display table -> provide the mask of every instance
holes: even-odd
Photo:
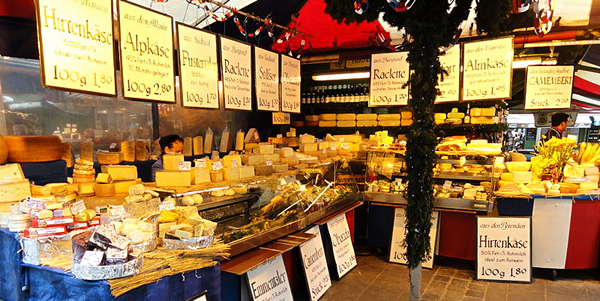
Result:
[[[21,267],[22,257],[20,252],[19,235],[15,233],[11,232],[4,228],[0,228],[0,263],[3,267],[3,271],[0,275],[0,299],[7,301],[17,301],[26,300],[26,293],[21,290],[25,285],[25,277],[23,273],[23,268]]]
[[[600,251],[600,195],[583,195],[556,197],[551,197],[540,195],[534,195],[525,197],[500,197],[496,199],[499,214],[505,216],[532,216],[532,267],[556,269],[586,269],[597,268]]]

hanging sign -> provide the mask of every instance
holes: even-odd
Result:
[[[409,91],[408,86],[405,86],[409,79],[409,63],[406,61],[408,52],[399,52],[395,53],[390,53],[372,54],[371,59],[370,88],[369,107],[381,106],[408,105]]]
[[[116,86],[113,42],[112,1],[106,0],[72,1],[54,0],[37,0],[37,26],[40,55],[41,78],[43,85],[47,87],[95,93],[116,96]]]
[[[174,103],[176,101],[175,94],[175,77],[173,55],[173,30],[172,17],[161,14],[129,2],[120,0],[119,4],[120,56],[123,93],[123,98],[130,99],[148,100]]]
[[[281,255],[269,260],[247,272],[247,276],[250,296],[251,295],[253,301],[261,301],[274,300],[283,301],[287,300],[292,301],[293,299],[290,286],[282,256]]]
[[[277,124],[290,124],[290,119],[291,121],[290,114],[290,113],[277,112],[273,112],[272,115],[272,121],[274,125]]]
[[[554,113],[558,113],[558,111],[554,112],[551,112],[545,111],[543,112],[537,112],[533,113],[534,117],[535,125],[537,127],[550,127],[552,126],[551,121],[551,117]],[[575,121],[577,120],[578,112],[576,111],[570,111],[562,110],[564,111],[560,111],[560,113],[564,113],[568,115],[569,117],[567,124],[568,127],[571,127],[575,126]]]
[[[527,71],[525,89],[525,109],[566,109],[570,108],[573,83],[574,66],[528,66]]]
[[[279,54],[262,49],[258,47],[254,47],[255,87],[257,103],[257,109],[264,111],[280,111],[279,83]]]
[[[439,57],[441,68],[449,74],[439,75],[438,78],[438,88],[442,94],[436,96],[435,104],[436,103],[459,101],[460,93],[460,58],[461,50],[459,45],[456,45],[448,50],[444,55]]]
[[[463,46],[463,67],[462,80],[463,84],[462,97],[462,101],[479,100],[508,99],[512,97],[512,74],[513,48],[513,37],[509,37],[498,39],[466,43]]]
[[[405,229],[406,223],[406,212],[405,208],[395,208],[394,219],[394,223],[390,248],[389,261],[394,263],[407,264],[406,249],[404,246],[404,242],[406,235]],[[432,225],[430,231],[430,244],[432,252],[430,260],[423,261],[422,266],[426,268],[433,268],[433,250],[435,250],[435,245],[437,234],[439,211],[433,211],[431,218]]]
[[[477,216],[477,242],[476,253],[477,259],[476,275],[477,280],[494,280],[524,282],[531,282],[531,217],[497,217]]]
[[[300,113],[300,100],[301,96],[300,89],[301,77],[300,60],[292,58],[286,55],[281,55],[281,77],[282,91],[281,95],[282,107],[282,112],[296,113]]]
[[[226,109],[246,110],[251,112],[252,108],[251,58],[251,46],[222,36],[220,36],[220,42],[221,62],[223,86],[224,104]]]
[[[177,23],[177,27],[179,56],[179,75],[182,103],[183,107],[208,108],[219,109],[218,72],[217,41],[216,35],[211,33],[187,26],[185,24]]]
[[[331,280],[325,255],[325,252],[319,228],[317,225],[305,232],[315,234],[316,236],[300,245],[299,248],[308,287],[310,298],[311,301],[317,300],[324,295],[327,290],[331,287]]]
[[[342,214],[326,223],[331,241],[338,280],[358,264],[357,262],[352,243],[351,236],[345,214]]]

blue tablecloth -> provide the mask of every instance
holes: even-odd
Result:
[[[47,162],[23,163],[18,163],[20,164],[24,174],[27,179],[36,185],[42,186],[51,183],[67,183],[67,172],[66,161],[62,160],[57,161]]]
[[[21,265],[22,260],[20,251],[19,235],[15,233],[11,232],[4,228],[0,228],[0,263],[2,267],[2,273],[0,273],[0,299],[7,301],[15,301],[26,300],[27,296],[22,290],[25,282],[25,279]]]

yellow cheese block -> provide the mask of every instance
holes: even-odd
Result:
[[[242,160],[240,155],[227,155],[223,157],[223,163],[224,167],[236,167],[242,165]]]
[[[113,180],[110,174],[106,173],[99,173],[96,177],[96,182],[106,184],[111,183]]]
[[[532,181],[532,172],[528,171],[516,171],[514,172],[513,173],[513,183],[531,183]]]
[[[184,156],[192,156],[193,154],[193,138],[191,137],[184,137],[184,141],[183,152],[182,152]]]
[[[134,185],[136,184],[140,184],[141,180],[139,179],[135,179],[137,180],[121,181],[117,181],[113,182],[113,183],[115,187],[115,191],[117,195],[128,195],[129,193],[129,188]]]
[[[294,150],[290,147],[286,147],[279,149],[280,158],[285,158],[290,157],[295,155]]]
[[[330,142],[328,141],[321,141],[323,142],[318,142],[318,150],[321,150],[329,148]]]
[[[240,169],[240,178],[243,179],[255,176],[255,170],[254,166],[241,166]]]
[[[445,120],[446,118],[446,113],[434,113],[434,119],[438,119]]]
[[[90,196],[94,195],[94,183],[81,183],[80,182],[79,187],[77,194],[80,196]]]
[[[264,159],[263,155],[259,154],[251,154],[249,155],[243,155],[241,156],[243,165],[250,166],[252,166],[266,162],[264,160]]]
[[[26,179],[21,168],[20,164],[16,163],[12,163],[14,164],[10,164],[0,165],[0,182],[20,182]]]
[[[337,123],[334,119],[333,121],[319,121],[319,127],[336,127]]]
[[[495,122],[495,121],[494,117],[485,117],[481,116],[483,117],[471,117],[471,123],[474,124],[494,124]]]
[[[356,122],[356,126],[359,127],[374,127],[378,126],[378,121],[376,120],[360,120]]]
[[[503,181],[512,182],[513,180],[513,173],[508,172],[506,173],[502,173],[501,176],[501,180]]]
[[[337,119],[337,114],[320,114],[319,117],[319,121],[336,121]]]
[[[111,176],[114,181],[129,180],[134,180],[138,178],[136,166],[132,165],[102,165],[101,168],[102,173],[107,173]]]
[[[491,107],[487,108],[481,108],[481,116],[484,117],[494,117],[496,114],[496,108],[494,107]]]
[[[201,155],[204,153],[203,149],[204,147],[203,136],[197,136],[192,138],[192,144],[193,154],[196,155]]]
[[[179,164],[184,161],[184,155],[182,154],[164,154],[163,157],[163,166],[164,170],[172,170],[174,171],[179,170]]]
[[[352,134],[350,135],[333,135],[334,139],[338,142],[361,142],[362,139],[360,135]]]
[[[399,112],[401,113],[401,118],[402,120],[407,119],[412,119],[413,117],[412,111],[403,111]]]
[[[296,156],[292,156],[290,157],[286,157],[282,158],[281,162],[286,163],[290,166],[295,166],[299,164],[299,158]]]
[[[300,143],[300,147],[299,151],[304,153],[314,151],[318,151],[318,144],[316,143]]]
[[[116,191],[115,186],[113,183],[95,183],[94,186],[94,191],[96,196],[103,197],[111,197],[116,195]]]
[[[159,187],[185,186],[191,186],[191,178],[190,171],[168,171],[156,171],[156,186]]]
[[[270,165],[262,164],[258,164],[260,165],[255,166],[255,174],[258,176],[267,176],[272,174],[273,172],[273,167]]]
[[[20,201],[31,195],[30,185],[28,181],[24,180],[26,181],[14,182],[10,183],[0,184],[0,203],[4,203]]]
[[[121,143],[121,152],[123,155],[123,161],[128,162],[134,162],[135,160],[135,141],[124,141],[122,142]]]
[[[398,126],[402,125],[400,120],[381,120],[378,122],[378,126],[399,127]]]
[[[340,121],[355,121],[356,119],[356,114],[352,113],[348,113],[344,114],[337,114],[337,120]]]
[[[263,155],[266,164],[269,160],[272,162],[280,162],[281,160],[281,158],[280,154],[276,153],[269,155]]]
[[[123,157],[122,153],[118,152],[97,152],[96,155],[97,162],[100,164],[118,164],[122,162],[123,161]]]
[[[458,112],[458,108],[452,108],[451,112],[447,114],[447,118],[450,119],[460,119],[464,118],[465,114],[460,112]]]
[[[274,145],[272,144],[264,143],[260,143],[259,146],[259,153],[264,155],[267,154],[273,154],[274,152]]]
[[[301,136],[300,134],[299,141],[301,143],[314,143],[315,141],[315,137],[313,135],[307,134],[302,134]]]
[[[337,121],[337,127],[356,127],[356,121],[352,120],[345,120],[341,121]]]
[[[401,126],[409,126],[413,124],[413,120],[411,119],[402,119],[401,122]]]
[[[376,115],[378,114],[357,114],[356,116],[356,120],[359,121],[377,121],[378,116]]]
[[[598,189],[598,182],[581,182],[582,183],[579,183],[581,191],[582,190],[587,190]]]
[[[379,114],[378,116],[378,120],[380,121],[387,120],[400,121],[401,117],[401,115],[399,114]]]
[[[210,175],[210,171],[209,169],[204,167],[195,167],[190,170],[191,182],[191,184],[197,185],[198,184],[211,182]]]
[[[218,170],[216,171],[210,171],[210,175],[212,183],[213,182],[218,182],[223,181],[223,172],[222,170]]]
[[[275,173],[282,173],[288,171],[289,167],[287,163],[277,162],[275,164],[274,162],[272,166]]]
[[[226,181],[239,181],[240,179],[240,167],[226,167],[224,168],[223,169],[223,179]]]

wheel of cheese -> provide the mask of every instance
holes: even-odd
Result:
[[[46,162],[58,160],[62,158],[63,146],[59,137],[55,136],[8,136],[3,138],[6,142],[8,153],[8,162],[24,163],[31,162]]]
[[[0,164],[4,164],[7,162],[8,152],[7,145],[5,140],[3,136],[0,135]]]

